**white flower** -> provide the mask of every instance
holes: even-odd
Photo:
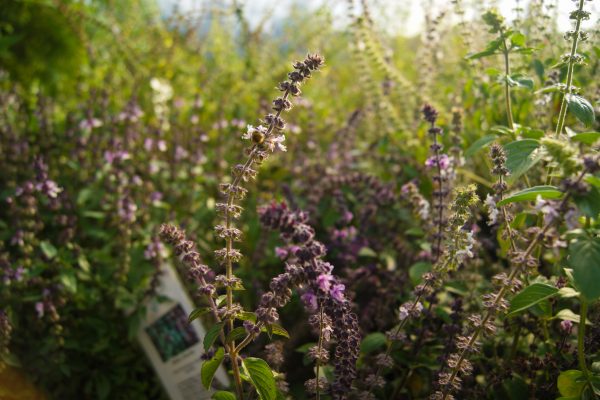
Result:
[[[487,223],[489,226],[497,224],[498,220],[499,211],[497,207],[496,208],[496,203],[494,199],[494,197],[489,194],[488,193],[484,204],[488,211],[488,218],[489,218]]]
[[[399,317],[400,321],[402,321],[409,317],[409,311],[407,307],[404,304],[400,306],[399,311]]]
[[[95,128],[97,128],[103,125],[102,121],[96,118],[89,117],[81,121],[79,125],[80,129],[85,130],[91,130]]]
[[[267,128],[261,125],[255,127],[252,125],[248,124],[247,127],[247,131],[242,136],[242,138],[247,140],[251,139],[253,135],[255,132],[259,132],[263,134],[263,135],[267,133]]]
[[[565,222],[569,230],[572,230],[577,228],[580,226],[579,221],[579,212],[575,209],[568,209],[570,210],[565,213],[564,219],[565,217]]]
[[[545,223],[549,223],[559,216],[558,212],[551,202],[542,199],[541,195],[538,195],[536,198],[535,210],[542,213],[544,215],[544,219]]]
[[[417,212],[419,216],[422,220],[427,220],[429,216],[430,209],[430,205],[428,201],[424,198],[420,197],[418,201],[418,206],[419,208]]]
[[[474,244],[473,231],[469,231],[464,238],[463,247],[456,251],[455,256],[457,263],[460,264],[467,258],[472,258],[473,256],[472,249]]]
[[[284,135],[281,135],[273,137],[271,141],[272,141],[277,149],[283,152],[285,152],[287,151],[287,147],[282,143],[285,141],[285,137]]]

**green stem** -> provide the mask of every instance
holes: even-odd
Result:
[[[447,400],[452,389],[452,384],[457,377],[460,371],[462,363],[466,358],[467,354],[473,347],[486,324],[489,320],[495,317],[494,307],[491,307],[486,313],[481,322],[475,330],[465,348],[459,353],[459,357],[448,381],[442,390],[442,400]],[[555,219],[545,225],[529,245],[521,257],[522,262],[514,266],[507,279],[510,283],[524,267],[524,263],[533,253],[538,244],[548,231],[554,225]],[[498,292],[493,302],[493,306],[498,305],[502,300],[509,290],[509,286],[503,285]],[[557,209],[562,209],[572,195],[568,191],[559,205]],[[584,169],[575,181],[580,183],[588,169]]]
[[[320,309],[319,332],[318,350],[317,354],[320,356],[323,344],[323,308],[321,305]],[[321,360],[317,359],[316,366],[316,400],[320,400],[320,379],[319,375],[320,371],[320,361]]]
[[[575,63],[573,58],[576,54],[579,38],[582,19],[578,18],[576,22],[575,30],[573,38],[573,44],[572,44],[568,66],[566,82],[566,89],[561,103],[561,107],[555,133],[555,137],[558,138],[564,128],[567,111],[567,100],[566,102],[567,95],[571,93],[572,89],[572,83],[574,67]],[[579,0],[578,5],[578,11],[582,12],[585,0]]]
[[[590,392],[593,393],[593,389],[590,372],[587,368],[585,357],[584,341],[585,337],[585,328],[587,315],[588,305],[586,300],[582,297],[580,297],[580,301],[581,305],[580,310],[580,321],[578,331],[578,359],[580,368],[590,387]]]
[[[508,122],[508,126],[512,132],[514,129],[514,121],[513,119],[511,102],[510,87],[508,80],[510,73],[509,55],[509,51],[504,34],[503,30],[501,28],[500,32],[500,36],[502,40],[503,47],[503,51],[505,66],[505,98],[507,118]]]
[[[230,351],[229,353],[232,363],[232,370],[239,399],[243,399],[243,393],[240,373],[237,364],[237,351],[235,341],[233,338],[230,343],[228,343]],[[231,256],[233,248],[233,240],[229,235],[226,239],[226,276],[229,281],[233,276],[233,264]],[[234,195],[230,192],[227,196],[227,207],[225,211],[225,223],[226,229],[231,229],[233,218],[229,209],[234,203]],[[229,312],[233,308],[233,289],[229,284],[226,289],[226,307]],[[255,161],[257,150],[255,145],[251,150],[249,155],[243,167],[243,170],[252,166]],[[275,128],[275,123],[273,122],[268,127],[264,137],[269,137]],[[234,319],[230,314],[227,323],[230,333],[234,328]],[[231,185],[236,186],[240,183],[242,172],[234,177]],[[283,95],[283,99],[287,99],[289,95],[289,90],[286,90]],[[277,110],[275,121],[280,115],[282,110]]]

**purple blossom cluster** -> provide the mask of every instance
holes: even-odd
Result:
[[[325,256],[325,246],[314,239],[314,231],[308,224],[308,215],[301,211],[291,211],[285,203],[273,203],[259,209],[261,223],[271,229],[278,230],[285,241],[297,246],[293,256],[286,265],[286,272],[275,277],[271,284],[271,290],[263,295],[256,313],[260,322],[273,323],[276,316],[276,307],[280,307],[290,300],[292,287],[298,287],[304,292],[302,298],[308,311],[314,314],[321,308],[331,322],[325,324],[325,330],[331,330],[331,337],[336,343],[334,362],[335,372],[335,380],[331,387],[331,393],[334,399],[345,399],[352,388],[352,383],[356,376],[356,361],[359,353],[360,337],[357,316],[352,312],[350,303],[344,293],[344,285],[332,274],[333,266],[321,259]]]

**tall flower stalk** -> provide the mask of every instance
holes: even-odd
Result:
[[[426,166],[435,168],[435,173],[432,178],[434,183],[433,200],[433,224],[436,231],[433,235],[432,253],[434,261],[437,261],[442,253],[442,243],[444,236],[444,230],[446,223],[444,216],[445,201],[449,192],[446,184],[448,181],[448,173],[450,166],[450,160],[446,154],[442,154],[443,145],[440,143],[439,139],[443,131],[440,127],[436,126],[438,114],[437,110],[429,104],[425,104],[422,109],[424,119],[431,125],[427,132],[431,135],[433,143],[431,144],[430,149],[433,154],[426,162]]]
[[[232,370],[238,398],[243,400],[243,386],[238,363],[239,352],[240,348],[236,346],[234,334],[228,341],[226,335],[234,330],[234,321],[243,308],[239,304],[234,303],[233,291],[240,287],[241,281],[234,274],[233,265],[242,258],[241,252],[234,248],[234,243],[241,240],[242,232],[234,226],[234,221],[240,217],[243,209],[238,203],[245,198],[248,190],[243,187],[243,183],[255,178],[257,174],[256,168],[276,150],[286,151],[284,143],[285,137],[282,132],[285,128],[285,122],[281,116],[284,111],[289,111],[292,107],[291,97],[295,97],[301,94],[300,85],[324,64],[324,60],[320,55],[309,55],[302,61],[293,63],[294,70],[288,74],[288,79],[278,84],[278,88],[283,94],[272,101],[274,113],[267,114],[261,124],[255,127],[249,125],[247,131],[242,137],[252,142],[246,150],[247,157],[245,162],[232,167],[232,178],[231,183],[222,183],[219,188],[224,196],[224,202],[215,204],[217,211],[223,217],[223,222],[215,227],[216,235],[225,241],[225,248],[215,251],[216,260],[225,268],[225,275],[218,275],[215,280],[218,286],[225,287],[226,295],[225,307],[217,310],[218,317],[217,322],[222,321],[227,326],[222,328],[220,334],[224,347],[231,362]],[[212,311],[216,291],[213,285],[200,280],[202,290],[210,299]],[[191,251],[194,244],[190,242],[184,249]],[[201,268],[200,275],[206,275],[206,268]],[[163,228],[163,238],[170,239]],[[168,227],[166,232],[172,228]]]
[[[512,254],[511,261],[513,268],[509,274],[502,273],[495,276],[493,282],[498,288],[497,292],[483,296],[483,304],[486,310],[483,316],[475,314],[468,318],[473,330],[469,334],[458,336],[456,340],[457,353],[451,354],[447,361],[449,372],[443,372],[439,374],[438,382],[440,389],[431,395],[431,400],[451,400],[455,398],[452,393],[461,390],[461,381],[460,375],[470,375],[474,369],[468,358],[469,354],[479,351],[480,345],[479,339],[485,334],[493,336],[496,332],[494,321],[497,315],[508,310],[509,304],[505,297],[508,293],[517,291],[522,284],[517,277],[521,273],[525,272],[525,268],[534,268],[538,266],[538,259],[533,255],[534,251],[549,231],[559,219],[554,217],[544,224],[524,251],[517,249]],[[587,165],[575,180],[566,179],[565,186],[566,193],[556,210],[564,210],[574,191],[578,190],[585,175],[588,171]]]
[[[471,209],[480,202],[475,192],[475,184],[464,187],[456,188],[454,192],[454,199],[450,207],[451,214],[448,223],[447,245],[442,256],[434,266],[433,271],[425,273],[422,278],[423,282],[413,289],[414,299],[401,305],[399,309],[399,317],[400,321],[396,328],[388,334],[388,341],[385,354],[374,375],[370,380],[374,381],[382,373],[383,369],[389,366],[393,343],[404,338],[403,329],[410,319],[419,317],[423,311],[422,299],[431,294],[435,286],[440,284],[444,276],[453,271],[467,258],[473,257],[472,251],[473,241],[473,232],[464,229],[471,216]]]
[[[588,34],[581,30],[581,24],[583,20],[588,20],[590,17],[590,12],[583,10],[584,6],[585,0],[577,0],[578,6],[570,15],[570,19],[575,20],[575,29],[567,32],[564,39],[572,41],[571,50],[569,54],[564,56],[562,61],[567,63],[567,75],[565,84],[564,93],[561,103],[561,106],[556,127],[555,136],[557,139],[563,131],[567,112],[568,98],[572,93],[574,88],[572,83],[573,79],[573,73],[575,65],[583,62],[583,57],[577,53],[577,49],[579,42],[587,40]]]

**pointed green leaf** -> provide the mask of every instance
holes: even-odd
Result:
[[[592,185],[586,193],[582,194],[574,194],[573,197],[575,203],[579,209],[585,216],[596,219],[600,214],[600,190],[596,185]],[[587,180],[590,184],[589,180]]]
[[[276,383],[271,369],[265,361],[259,358],[249,357],[243,359],[242,364],[245,371],[250,378],[253,385],[256,388],[257,392],[262,400],[276,400],[277,396],[277,392]]]
[[[47,241],[41,241],[40,243],[40,247],[45,257],[49,258],[47,259],[51,259],[53,258],[57,255],[57,251],[56,247],[49,242]]]
[[[569,244],[568,259],[568,264],[572,267],[574,283],[576,287],[587,300],[592,301],[600,298],[600,260],[600,237],[594,236],[588,233],[584,232],[577,235]]]
[[[539,196],[544,199],[556,199],[562,197],[563,193],[554,186],[537,186],[525,189],[512,194],[504,199],[498,202],[497,206],[502,206],[509,203],[527,201],[534,201]]]
[[[223,322],[218,322],[220,323],[215,323],[207,332],[203,340],[203,344],[205,352],[206,351],[208,351],[211,346],[212,346],[219,335],[223,326]]]
[[[578,370],[568,370],[560,373],[557,382],[557,386],[559,391],[562,396],[569,397],[574,397],[579,398],[580,395],[585,385],[585,381],[581,380],[583,376],[582,372]]]
[[[579,324],[580,322],[580,315],[573,312],[572,310],[568,309],[562,309],[553,317],[557,319],[570,321]],[[588,320],[586,320],[586,325],[594,325]]]
[[[523,289],[523,290],[513,297],[513,298],[510,304],[509,315],[514,315],[531,307],[547,299],[552,297],[558,293],[559,289],[553,286],[541,283],[535,283]]]
[[[256,317],[256,313],[244,311],[236,315],[236,318],[243,321],[247,320],[252,322],[256,322],[257,318]]]
[[[521,74],[513,74],[515,75],[505,77],[507,83],[512,87],[525,87],[531,89],[533,89],[534,85],[534,82],[532,78],[525,76]]]
[[[362,353],[368,354],[378,350],[386,346],[387,340],[385,334],[379,332],[375,332],[365,336],[361,343],[360,348]]]
[[[595,120],[595,116],[594,109],[587,99],[581,96],[573,94],[566,94],[565,98],[567,102],[569,111],[575,115],[579,120],[587,126],[593,124]]]
[[[227,334],[226,339],[225,339],[227,343],[229,343],[233,340],[237,341],[238,340],[245,337],[246,335],[246,331],[244,327],[236,327],[231,331]]]
[[[203,308],[198,308],[194,310],[189,314],[188,319],[188,323],[190,323],[201,316],[209,312],[211,308],[207,307],[201,307]]]
[[[468,158],[469,157],[470,157],[476,153],[480,150],[496,140],[497,136],[495,135],[487,135],[480,138],[471,144],[471,146],[465,151],[464,156]]]
[[[491,41],[487,44],[486,49],[480,52],[470,54],[466,56],[466,59],[477,59],[490,56],[496,54],[497,51],[500,47],[502,43],[502,39],[497,39],[492,41]]]
[[[524,47],[525,45],[525,39],[526,39],[525,35],[519,32],[515,32],[511,35],[510,40],[512,45],[515,46],[520,47]]]
[[[218,348],[214,356],[209,360],[204,361],[201,368],[201,381],[203,385],[206,389],[210,389],[212,381],[216,372],[224,358],[224,349],[221,347]]]
[[[211,399],[216,400],[236,400],[236,397],[234,393],[226,391],[217,391],[212,395]]]
[[[525,173],[538,162],[541,160],[542,156],[541,152],[536,151],[540,146],[539,140],[531,139],[523,139],[509,143],[504,146],[507,158],[506,165],[510,172],[509,180],[514,182],[518,178]]]
[[[575,135],[571,137],[571,141],[574,141],[586,144],[591,145],[595,143],[600,140],[600,132],[583,132],[585,133],[580,133]]]
[[[290,338],[290,336],[286,329],[285,329],[281,326],[275,323],[271,324],[269,324],[261,329],[262,332],[266,332],[269,336],[270,337],[272,337],[272,335],[276,335],[281,336],[286,338]]]

